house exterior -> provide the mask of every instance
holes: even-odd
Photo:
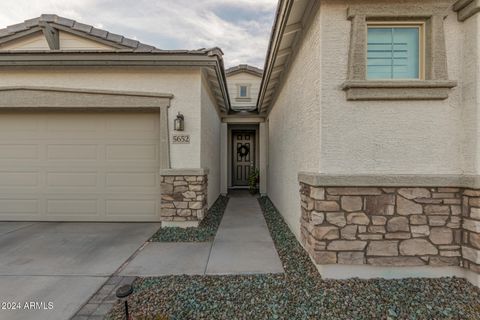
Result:
[[[228,89],[231,99],[231,104],[232,110],[237,112],[244,111],[255,111],[263,73],[263,70],[244,64],[227,69],[226,72]]]
[[[430,1],[336,0],[304,1],[280,1],[269,47],[258,104],[259,114],[265,116],[268,129],[268,195],[278,208],[325,278],[428,276],[453,275],[465,277],[478,285],[480,269],[479,215],[478,144],[478,52],[480,8],[477,1]]]
[[[480,5],[474,0],[407,0],[395,2],[384,0],[280,0],[263,71],[244,64],[224,71],[222,52],[218,48],[189,51],[165,51],[58,16],[48,15],[0,30],[0,220],[137,221],[162,221],[163,226],[197,226],[219,194],[226,194],[230,188],[246,188],[251,170],[259,170],[259,192],[270,197],[325,278],[439,276],[458,276],[480,285],[480,197],[478,129]]]
[[[220,192],[219,146],[220,140],[220,114],[230,109],[221,49],[213,49],[165,51],[79,22],[52,15],[43,16],[0,30],[0,106],[2,110],[0,148],[0,220],[82,221],[165,221],[164,225],[180,222],[186,225],[197,225]],[[174,131],[174,122],[178,113],[184,115],[184,131]]]
[[[226,151],[221,152],[227,157],[221,159],[226,169],[221,171],[226,173],[223,184],[222,193],[226,194],[228,189],[241,188],[247,187],[250,173],[259,168],[262,160],[262,180],[266,180],[265,176],[266,154],[265,156],[266,147],[260,148],[260,126],[262,126],[262,143],[266,143],[264,137],[266,133],[263,126],[259,122],[264,118],[256,118],[256,105],[258,98],[263,72],[264,71],[250,65],[242,64],[226,70],[227,83],[228,91],[230,96],[231,110],[228,115],[223,117],[223,123],[224,131],[222,135],[225,139],[222,145]],[[262,184],[261,193],[266,194],[265,184]],[[240,151],[243,147],[247,154],[242,156]]]

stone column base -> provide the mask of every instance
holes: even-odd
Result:
[[[201,169],[169,169],[161,171],[161,215],[162,227],[197,227],[204,218],[207,212],[208,207],[207,202],[208,178],[208,171]]]

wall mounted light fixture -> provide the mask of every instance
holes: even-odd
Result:
[[[174,121],[174,130],[177,131],[184,131],[184,115],[179,112],[175,120]]]

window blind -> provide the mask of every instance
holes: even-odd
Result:
[[[367,79],[373,80],[378,79],[419,79],[420,75],[420,50],[419,45],[420,29],[417,27],[368,27]]]

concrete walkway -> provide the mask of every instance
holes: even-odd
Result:
[[[120,272],[120,276],[154,276],[187,274],[192,275],[254,274],[261,273],[282,273],[283,269],[257,199],[246,192],[233,192],[231,196],[218,231],[213,243],[148,243],[128,265]]]
[[[284,271],[257,199],[246,192],[235,192],[232,195],[216,236],[214,240],[206,270],[206,274],[240,274],[263,273],[281,273]]]

